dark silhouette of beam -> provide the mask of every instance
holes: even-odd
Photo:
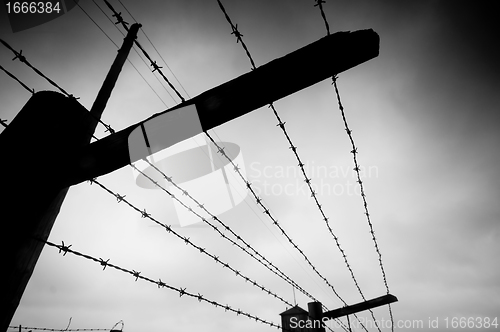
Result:
[[[352,32],[339,32],[325,37],[285,56],[272,61],[232,80],[209,90],[172,108],[106,137],[79,150],[74,151],[74,157],[67,164],[65,177],[69,186],[106,174],[123,167],[134,161],[130,159],[127,139],[130,133],[143,123],[175,109],[190,105],[195,105],[204,132],[303,89],[340,73],[378,56],[379,52],[379,35],[371,29]]]
[[[353,314],[358,312],[368,310],[380,306],[389,304],[398,301],[396,297],[390,294],[388,294],[383,296],[372,299],[367,301],[337,309],[323,313],[323,318],[332,319]]]

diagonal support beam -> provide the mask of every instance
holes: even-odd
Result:
[[[352,32],[339,32],[325,37],[285,56],[272,61],[252,71],[205,92],[170,109],[154,115],[146,120],[115,133],[74,152],[73,156],[66,164],[67,173],[63,177],[67,179],[66,185],[73,185],[114,171],[136,161],[129,157],[128,140],[130,133],[144,123],[173,110],[191,105],[195,106],[203,132],[211,129],[326,79],[356,66],[379,55],[379,35],[371,29]]]
[[[332,319],[341,317],[356,313],[362,311],[368,310],[376,307],[388,304],[399,301],[394,295],[388,294],[383,296],[379,297],[366,301],[356,304],[337,309],[326,312],[322,315],[323,319]]]

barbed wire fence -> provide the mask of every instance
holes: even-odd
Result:
[[[278,268],[259,253],[226,225],[217,217],[209,212],[204,206],[186,192],[184,193],[197,204],[197,206],[210,215],[212,219],[220,223],[225,230],[229,232],[239,240],[243,242],[246,248],[231,240],[215,226],[209,222],[175,197],[173,194],[164,189],[173,199],[177,199],[179,203],[189,210],[194,213],[216,231],[224,238],[231,241],[235,245],[258,261],[307,296],[316,301],[316,299],[299,286]],[[125,195],[123,196],[114,193],[94,179],[90,183],[96,183],[111,194],[115,196],[118,202],[124,201],[135,210],[141,213],[141,217],[150,219],[154,222],[162,226],[170,233],[173,231],[176,236],[200,251],[201,253],[205,253],[224,267],[229,269],[239,276],[250,282],[257,287],[285,303],[292,306],[289,302],[247,277],[227,264],[220,261],[217,256],[207,253],[205,249],[192,243],[189,239],[178,234],[165,224],[159,222],[148,214],[145,210],[141,210],[134,206],[124,199]],[[333,83],[344,122],[346,131],[349,137],[353,150],[352,150],[357,178],[361,188],[361,195],[363,199],[364,206],[376,250],[379,256],[379,263],[382,270],[384,283],[389,293],[386,276],[382,263],[382,259],[368,211],[364,190],[360,176],[360,169],[356,158],[357,148],[352,137],[352,132],[349,128],[341,101],[336,82],[336,77],[332,77]],[[285,124],[280,118],[272,103],[270,107],[278,120],[278,125],[282,130],[290,145],[290,147],[299,162],[299,166],[311,191],[312,198],[313,196],[319,209],[344,258],[345,262],[358,289],[364,299],[365,299],[350,267],[344,252],[338,243],[338,239],[333,233],[328,223],[328,219],[323,212],[308,178],[300,158],[284,126]],[[238,166],[233,164],[235,172],[239,174],[256,200],[258,204],[262,206],[265,214],[269,216],[275,225],[279,228],[282,233],[303,256],[315,272],[319,274],[316,269],[304,254],[285,232],[271,215],[269,210],[262,203],[262,199],[258,197],[251,187],[251,183],[245,179],[239,171]],[[0,41],[15,54],[14,60],[18,59],[29,67],[68,97],[78,99],[71,95],[29,63],[22,54],[22,51],[18,52],[11,48],[5,41],[1,40]],[[242,40],[243,35],[237,30],[237,25],[233,25],[221,2],[217,0],[229,23],[237,40],[241,44],[250,60],[252,66],[252,70],[256,69],[255,64],[247,47]],[[205,299],[199,295],[189,294],[193,297],[197,297],[200,302],[204,301],[224,308],[235,313],[244,315],[257,321],[275,327],[279,326],[238,310],[233,309],[230,307],[221,305]],[[181,292],[180,296],[182,296],[182,288],[171,287],[142,276],[140,276],[140,272],[125,269],[110,265],[106,263],[103,267],[111,266],[117,269],[131,274],[136,277],[136,281],[140,278],[158,284],[158,287],[166,287]],[[149,56],[136,40],[136,45],[140,48],[146,58],[151,62],[150,64],[153,68],[153,72],[158,71],[163,78],[176,93],[181,100],[185,100],[160,70],[162,67],[158,66]],[[70,252],[78,256],[97,261],[103,265],[102,260],[99,261],[92,257],[69,249],[72,246],[58,245],[48,242],[45,244],[59,248],[59,252],[63,252],[63,255]],[[116,24],[121,23],[124,28],[128,31],[127,23],[121,18],[121,13],[117,13],[111,6],[108,1],[103,0],[113,12],[118,21]],[[31,89],[2,67],[0,67],[3,71],[30,92],[34,94],[34,89]],[[320,9],[327,28],[327,34],[330,34],[327,20],[321,4],[325,2],[321,0],[315,0]],[[212,142],[216,145],[219,153],[227,158],[232,162],[224,152],[207,132],[206,134]],[[322,277],[346,306],[345,301],[341,299],[333,287],[324,277]],[[108,125],[100,121],[111,134],[115,131]],[[77,329],[74,331],[96,331],[100,329]],[[169,178],[152,164],[150,164],[168,180]],[[0,123],[7,128],[6,120],[0,120]],[[170,178],[170,182],[178,189],[182,191]],[[389,304],[389,310],[393,321],[392,312]],[[51,331],[60,331],[55,329],[44,329]],[[159,184],[150,178],[155,185]],[[138,170],[134,165],[130,165],[136,170]],[[254,253],[249,252],[247,248],[251,250]],[[35,330],[40,328],[30,328]],[[128,10],[126,11],[132,16]],[[367,329],[361,324],[365,330]]]

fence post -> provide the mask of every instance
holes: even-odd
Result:
[[[69,172],[66,168],[71,151],[88,145],[97,124],[97,120],[108,99],[100,98],[98,112],[92,117],[86,109],[73,98],[51,91],[41,91],[33,95],[19,113],[0,135],[0,150],[1,156],[0,167],[2,226],[3,239],[0,243],[0,264],[4,278],[0,286],[0,331],[6,331],[19,304],[24,291],[28,283],[44,245],[43,241],[47,240],[69,188],[66,184]],[[123,46],[114,61],[122,64],[112,66],[110,71],[118,71],[109,74],[101,90],[105,90],[108,98],[115,81],[132,45],[127,39],[134,38],[139,27],[137,25],[127,36]]]

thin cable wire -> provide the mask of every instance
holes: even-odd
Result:
[[[146,33],[143,27],[139,28],[143,33],[151,45],[168,69],[182,89],[186,95],[190,98],[190,96],[182,84],[163,57],[162,56]],[[117,0],[126,11],[133,20],[137,23],[137,21],[135,18],[127,8],[122,2],[121,0]]]
[[[167,83],[170,87],[177,95],[182,102],[186,101],[184,98],[170,81],[163,73],[161,70],[162,67],[157,64],[156,61],[153,61],[145,49],[141,45],[137,40],[134,40],[135,45],[140,49],[145,57],[150,61],[150,65],[153,67],[153,72],[157,71]],[[127,22],[122,19],[121,13],[116,12],[116,11],[113,7],[107,0],[103,0],[110,10],[115,14],[111,15],[117,19],[117,22],[114,24],[121,24],[128,33],[129,27]]]
[[[197,294],[186,291],[186,288],[172,286],[167,284],[160,279],[155,280],[140,274],[141,272],[124,268],[109,262],[109,259],[105,260],[101,258],[97,258],[90,255],[79,252],[75,250],[71,249],[72,245],[65,245],[64,240],[60,245],[41,239],[36,239],[39,241],[44,243],[49,246],[59,249],[59,252],[64,256],[68,253],[90,260],[102,266],[104,271],[108,267],[115,269],[121,272],[129,274],[134,277],[136,281],[140,279],[156,285],[159,289],[164,288],[177,292],[180,297],[187,296],[196,299],[200,302],[204,302],[226,310],[226,311],[230,311],[238,315],[246,316],[248,318],[272,327],[280,328],[280,325],[274,323],[263,319],[255,315],[253,315],[240,309],[235,309],[228,305],[224,305],[216,301],[208,299],[198,292]]]
[[[133,64],[129,58],[127,58],[127,60],[134,68],[150,88],[167,108],[169,107],[166,103],[153,88],[150,84],[145,78],[138,70],[136,66]],[[124,32],[117,27],[117,26],[106,13],[98,4],[95,0],[91,0],[106,18],[117,30],[121,35],[125,37],[126,36]],[[161,80],[155,75],[153,75],[174,102],[175,102],[175,99],[165,86]],[[134,52],[138,55],[139,59],[147,66],[145,67],[149,67],[145,60],[144,59],[139,53],[136,48],[137,47],[133,47]]]

